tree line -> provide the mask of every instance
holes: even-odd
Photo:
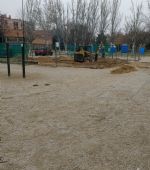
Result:
[[[135,1],[131,0],[131,7],[129,11],[127,17],[121,10],[121,5],[122,1],[120,0],[71,0],[67,3],[63,3],[63,0],[44,0],[44,2],[40,0],[26,0],[23,13],[25,21],[26,38],[28,42],[32,42],[34,35],[34,30],[43,30],[49,32],[53,35],[57,41],[63,41],[64,44],[79,44],[84,45],[103,42],[115,43],[116,40],[119,35],[124,35],[125,41],[131,45],[136,47],[142,44],[143,45],[150,44],[149,35],[150,37],[150,0],[147,0],[147,9],[145,12],[143,7],[143,3],[133,2]]]
[[[121,0],[111,0],[113,1],[105,0],[70,0],[70,2],[65,4],[60,0],[45,0],[43,5],[40,0],[27,0],[25,6],[25,20],[29,23],[27,31],[31,32],[34,28],[52,32],[54,34],[59,38],[63,39],[65,43],[80,44],[89,44],[95,42],[96,36],[110,34],[111,40],[112,42],[115,37],[115,33],[119,31],[119,29],[121,18],[120,10]]]

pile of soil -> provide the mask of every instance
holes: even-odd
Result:
[[[69,64],[73,64],[74,63],[74,59],[72,57],[66,56],[61,56],[57,58],[57,62],[60,63]],[[56,59],[53,60],[56,61]]]
[[[97,63],[98,67],[98,68],[102,68],[102,67],[106,68],[110,68],[118,66],[125,64],[126,64],[126,60],[116,59],[106,58],[102,58],[100,59],[99,59]]]
[[[138,68],[149,69],[150,67],[150,63],[146,62],[132,62],[131,65]]]
[[[91,62],[87,61],[82,63],[78,62],[74,62],[74,61],[73,57],[68,56],[64,55],[60,55],[62,56],[55,58],[56,57],[51,57],[41,56],[43,57],[31,58],[35,61],[38,62],[39,65],[55,65],[57,61],[57,65],[59,66],[70,67],[85,68],[98,69],[111,68],[122,65],[126,64],[126,60],[119,59],[105,58],[101,58],[97,60],[99,61],[95,62]]]
[[[58,56],[58,61],[73,61],[75,60],[71,57],[67,56],[60,56],[59,58]]]
[[[43,56],[42,57],[30,58],[29,59],[29,60],[33,60],[39,63],[39,64],[42,63],[48,63],[53,62],[53,59],[49,57]]]
[[[132,71],[137,71],[137,70],[134,66],[128,65],[123,65],[118,68],[111,71],[112,74],[120,74],[134,72]]]
[[[73,65],[77,67],[83,67],[97,69],[112,68],[118,66],[120,66],[126,64],[126,60],[116,59],[106,58],[102,58],[100,59],[96,62],[86,62],[82,63],[74,62],[74,63]]]

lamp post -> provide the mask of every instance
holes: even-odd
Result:
[[[26,77],[25,70],[25,36],[24,23],[24,1],[22,0],[22,31],[23,37],[22,50],[22,75],[24,79]]]

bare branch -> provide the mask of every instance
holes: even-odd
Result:
[[[133,2],[133,0],[131,0],[132,6],[130,12],[131,10],[131,14],[126,21],[125,27],[126,29],[126,34],[130,35],[129,36],[129,40],[130,38],[129,42],[133,44],[133,46],[135,46],[139,45],[140,42],[138,40],[138,35],[142,30],[143,32],[143,27],[142,14],[143,16],[142,9],[142,3],[138,4],[135,5]]]
[[[111,9],[110,12],[111,10],[110,15],[110,29],[111,41],[113,42],[115,37],[114,37],[116,32],[118,31],[121,20],[121,15],[119,9],[120,11],[121,0],[113,0],[111,5]]]

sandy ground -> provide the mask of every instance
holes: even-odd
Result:
[[[127,74],[119,75],[114,75],[110,74],[111,69],[98,70],[94,69],[70,68],[55,68],[39,66],[27,66],[27,77],[24,81],[21,77],[21,65],[12,65],[12,77],[8,78],[6,72],[6,64],[0,64],[0,156],[0,170],[150,170],[150,69],[138,69],[138,71]]]

